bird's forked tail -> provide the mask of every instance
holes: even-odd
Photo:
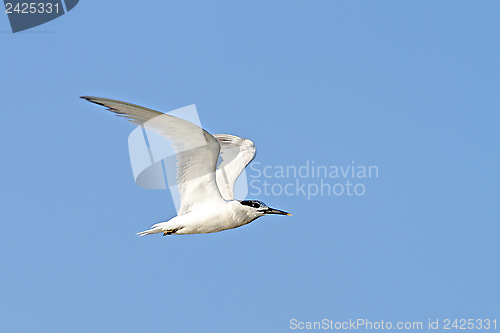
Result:
[[[181,227],[174,227],[170,224],[168,222],[161,222],[156,224],[151,227],[151,229],[140,232],[135,235],[143,236],[158,233],[163,233],[164,236],[174,234],[179,230],[183,228]]]

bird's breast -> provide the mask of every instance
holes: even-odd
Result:
[[[186,216],[190,215],[190,222],[188,228],[184,230],[187,233],[211,233],[239,227],[252,222],[256,217],[249,216],[247,212],[240,208],[240,203],[236,205],[229,201],[226,205],[208,210],[193,212],[188,213]]]

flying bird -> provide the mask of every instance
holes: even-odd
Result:
[[[262,216],[271,214],[292,215],[287,212],[271,208],[261,201],[255,200],[234,200],[234,186],[238,177],[249,163],[255,158],[256,148],[252,141],[228,134],[218,134],[212,135],[200,127],[186,120],[150,109],[132,104],[105,98],[82,96],[81,98],[105,107],[110,111],[129,120],[136,125],[141,126],[166,138],[171,142],[177,158],[177,185],[180,196],[180,207],[176,216],[169,220],[155,224],[148,230],[137,233],[141,236],[163,232],[163,236],[177,234],[197,234],[212,233],[235,228],[245,225]],[[217,167],[217,162],[220,155],[224,161]]]

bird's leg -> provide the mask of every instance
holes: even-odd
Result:
[[[174,234],[179,230],[182,228],[175,228],[173,229],[168,230],[163,233],[163,236]]]

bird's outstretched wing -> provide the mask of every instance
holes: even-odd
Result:
[[[217,186],[215,172],[220,149],[218,141],[209,133],[198,126],[188,121],[150,109],[132,104],[110,99],[84,96],[83,98],[91,102],[107,107],[109,111],[126,118],[136,125],[142,125],[147,130],[158,133],[171,141],[177,157],[177,180],[181,204],[177,215],[184,215],[190,211],[200,209],[224,202]]]
[[[221,147],[220,155],[223,160],[216,171],[216,179],[219,190],[223,198],[227,200],[234,200],[234,187],[237,179],[246,167],[256,156],[256,149],[254,143],[250,140],[227,134],[215,134],[214,136],[218,141]]]

